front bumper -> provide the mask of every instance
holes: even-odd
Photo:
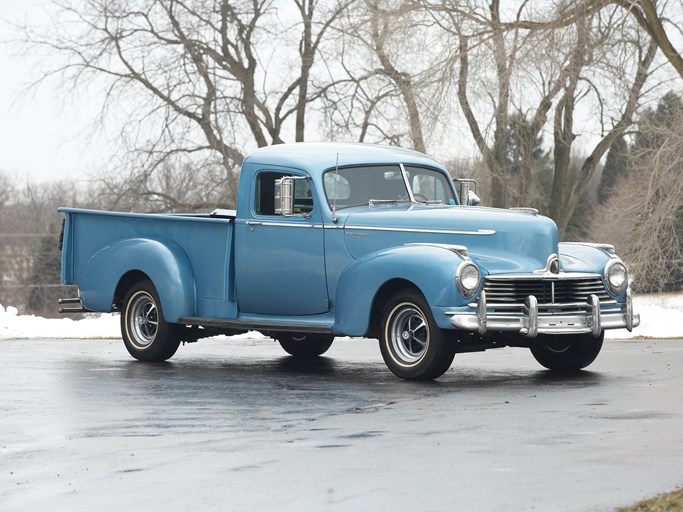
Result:
[[[602,309],[600,301],[596,295],[590,295],[585,305],[579,308],[573,307],[571,311],[562,311],[562,307],[553,308],[548,305],[543,306],[544,311],[539,312],[539,305],[535,295],[529,295],[521,311],[491,311],[487,310],[486,292],[482,290],[474,312],[446,312],[451,316],[450,324],[454,327],[461,330],[478,333],[483,336],[488,332],[516,332],[532,339],[540,334],[590,334],[595,337],[599,337],[603,329],[611,329],[626,328],[629,332],[640,324],[640,315],[634,312],[630,290],[628,290],[620,309]]]

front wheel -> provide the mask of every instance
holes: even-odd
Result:
[[[314,357],[319,356],[326,352],[333,343],[334,337],[330,335],[307,335],[305,334],[297,335],[282,334],[275,337],[285,351],[289,354],[296,357]]]
[[[549,335],[539,339],[539,343],[534,345],[530,349],[533,356],[544,367],[557,372],[574,372],[589,366],[597,357],[603,345],[604,331],[596,338],[589,334],[569,335]]]
[[[167,323],[164,319],[160,301],[154,285],[148,280],[142,280],[131,287],[124,299],[121,318],[121,330],[124,343],[131,356],[141,361],[164,361],[173,356],[179,347],[180,341],[176,326]]]
[[[386,365],[398,377],[415,380],[429,380],[437,378],[447,371],[453,360],[457,345],[445,335],[447,334],[437,326],[427,302],[419,292],[412,290],[406,290],[397,293],[390,298],[384,310],[382,317],[380,340],[380,349]]]

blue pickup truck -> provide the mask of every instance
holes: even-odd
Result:
[[[243,160],[236,209],[197,215],[134,214],[64,208],[61,283],[79,286],[79,295],[65,311],[121,312],[121,333],[127,350],[138,361],[163,361],[173,356],[181,342],[256,330],[278,341],[292,356],[311,357],[323,354],[337,336],[378,338],[384,362],[395,375],[407,379],[435,379],[450,367],[456,353],[508,346],[527,347],[542,366],[557,371],[576,371],[589,365],[599,354],[606,329],[637,327],[641,319],[633,311],[627,269],[609,244],[559,243],[555,222],[528,208],[507,210],[479,207],[469,179],[454,182],[444,166],[421,153],[398,148],[364,144],[302,143],[259,148]]]

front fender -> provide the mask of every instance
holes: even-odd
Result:
[[[92,311],[111,312],[115,290],[122,277],[130,271],[139,271],[147,275],[155,286],[160,299],[166,321],[175,323],[181,316],[192,316],[195,311],[195,287],[193,273],[188,258],[180,246],[173,242],[136,238],[118,242],[97,252],[88,260],[76,281],[81,293],[81,299],[84,306]]]
[[[605,280],[605,267],[608,262],[613,259],[621,260],[614,252],[613,246],[606,244],[581,243],[578,242],[574,243],[559,243],[559,254],[560,264],[563,271],[572,272],[588,272],[602,275],[603,285],[607,288]],[[615,298],[619,304],[626,300],[626,291],[630,285],[627,285],[624,290]]]
[[[568,272],[585,272],[602,273],[605,265],[614,255],[610,254],[606,248],[610,246],[603,246],[596,244],[566,242],[559,244],[559,257],[562,270]]]
[[[384,284],[396,279],[408,281],[416,286],[424,296],[431,307],[464,305],[466,301],[459,292],[455,283],[456,268],[465,259],[459,254],[443,247],[414,245],[396,247],[369,254],[357,260],[345,269],[340,277],[336,295],[336,313],[335,332],[353,336],[362,336],[368,331],[373,302],[378,292]]]

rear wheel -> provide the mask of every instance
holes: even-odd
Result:
[[[541,365],[551,370],[561,372],[571,372],[580,370],[590,365],[597,357],[603,345],[604,331],[596,338],[589,334],[544,336],[537,341],[541,342],[530,348],[532,355]]]
[[[454,358],[456,346],[436,324],[426,301],[420,293],[414,290],[406,290],[397,293],[390,298],[384,310],[381,323],[380,346],[383,358],[388,368],[398,377],[417,380],[429,380],[437,378],[447,371]]]
[[[327,351],[333,343],[334,337],[330,335],[282,334],[275,337],[285,351],[291,355],[297,357],[315,357],[321,355]]]
[[[173,356],[177,350],[180,343],[177,326],[167,323],[164,318],[159,298],[154,285],[148,280],[142,280],[132,286],[124,298],[121,320],[121,330],[124,343],[130,355],[141,361],[164,361]]]

